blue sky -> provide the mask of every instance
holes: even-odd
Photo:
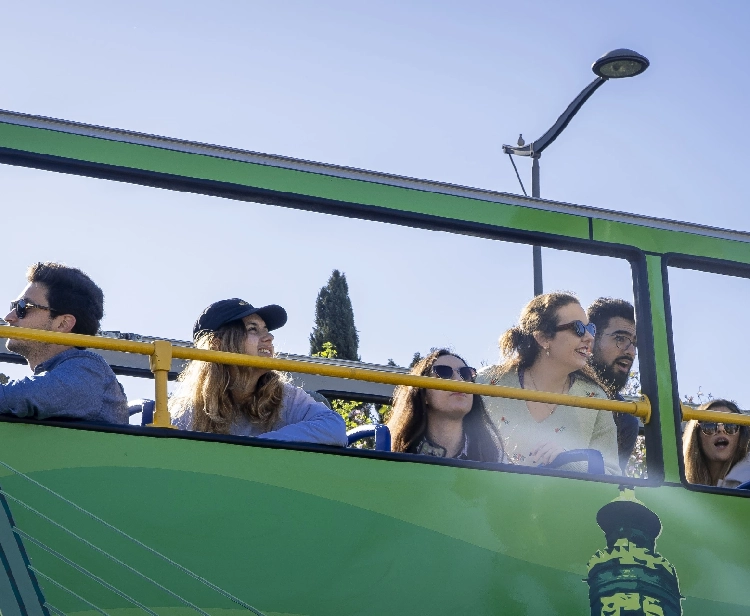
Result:
[[[627,6],[592,2],[278,2],[11,2],[0,25],[0,108],[514,193],[521,191],[501,144],[538,138],[593,76],[589,65],[607,50],[627,46],[649,57],[652,66],[641,77],[604,84],[541,159],[541,195],[549,199],[750,231],[744,148],[750,129],[744,120],[750,97],[743,69],[750,53],[745,31],[750,7],[744,2],[631,2]],[[334,267],[347,272],[364,361],[406,363],[415,351],[448,343],[475,365],[496,360],[496,337],[511,324],[531,292],[531,249],[506,244],[9,167],[0,167],[6,216],[33,221],[24,231],[5,232],[2,292],[11,300],[23,286],[23,269],[35,260],[61,260],[88,271],[108,296],[104,328],[186,339],[199,310],[215,299],[239,294],[254,303],[281,303],[290,310],[290,323],[276,336],[279,350],[306,353],[316,294]],[[708,345],[696,332],[738,328],[749,292],[746,281],[680,272],[674,277],[676,344],[681,383],[750,404],[743,377],[742,344]],[[577,290],[585,304],[599,295],[631,296],[628,266],[614,260],[545,251],[546,287]],[[156,272],[152,248],[161,238],[175,242],[165,255],[166,271]],[[527,159],[518,165],[528,189],[530,171]],[[140,396],[142,386],[127,380],[128,392]]]

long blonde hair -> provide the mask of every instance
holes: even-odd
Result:
[[[689,420],[686,425],[683,435],[683,455],[685,470],[685,474],[687,481],[694,484],[711,485],[716,485],[711,476],[700,439],[700,422],[696,420]],[[727,461],[722,469],[718,480],[724,479],[734,465],[747,455],[750,442],[750,431],[747,426],[741,426],[736,449],[731,459]],[[714,399],[699,406],[699,410],[707,410],[719,407],[723,407],[734,413],[742,413],[735,402],[723,399]]]
[[[234,421],[242,417],[266,431],[271,430],[279,416],[283,394],[284,377],[276,372],[270,371],[262,375],[253,389],[252,368],[198,361],[191,361],[179,376],[180,390],[170,399],[169,408],[171,414],[176,417],[192,408],[191,430],[224,434],[228,434]],[[230,323],[216,331],[206,331],[194,344],[198,348],[239,353],[244,353],[244,345],[247,334],[243,322]]]

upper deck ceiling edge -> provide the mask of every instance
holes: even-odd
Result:
[[[269,166],[344,179],[355,180],[395,187],[517,206],[608,221],[624,223],[664,230],[690,233],[708,237],[750,243],[750,233],[609,210],[588,206],[536,199],[484,189],[471,188],[447,183],[413,178],[293,158],[140,133],[9,111],[0,110],[0,123],[54,131],[135,145],[139,145],[242,162]]]

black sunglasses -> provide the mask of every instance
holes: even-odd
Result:
[[[717,433],[720,425],[722,427],[724,432],[728,435],[734,435],[740,430],[740,426],[737,424],[730,424],[719,422],[699,422],[700,428],[704,435],[711,436]]]
[[[457,369],[452,368],[451,366],[443,365],[434,365],[431,370],[434,376],[443,379],[452,379],[454,374],[457,373],[461,380],[468,382],[474,382],[477,374],[477,372],[474,368],[465,366]]]
[[[19,299],[21,300],[12,301],[10,304],[10,312],[15,311],[16,315],[18,319],[22,319],[26,316],[28,308],[36,308],[50,311],[51,314],[55,311],[49,307],[35,304],[25,299]]]
[[[576,320],[569,323],[556,326],[556,331],[571,330],[578,336],[583,338],[587,332],[596,337],[596,327],[594,323],[589,323],[585,325],[581,320]]]

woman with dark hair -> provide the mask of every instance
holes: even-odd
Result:
[[[509,387],[586,397],[607,398],[588,362],[596,330],[575,296],[568,293],[556,292],[537,296],[523,308],[518,324],[502,334],[499,344],[505,362],[487,368],[480,373],[477,382]],[[485,396],[484,401],[491,419],[502,435],[505,452],[511,461],[523,465],[549,465],[562,452],[575,449],[594,449],[600,451],[604,459],[606,474],[620,475],[615,424],[611,413],[545,403]],[[566,465],[565,469],[586,471],[585,463],[577,462]]]
[[[344,421],[342,417],[314,399],[301,389],[286,382],[281,374],[267,369],[220,364],[211,362],[191,361],[180,376],[181,388],[170,400],[169,407],[174,424],[181,429],[291,441],[347,446],[347,439]],[[284,325],[287,319],[286,311],[281,306],[273,305],[257,308],[242,300],[234,298],[217,302],[206,308],[196,322],[193,331],[194,343],[197,348],[272,358],[274,351],[272,331]]]
[[[495,430],[488,417],[480,396],[456,392],[400,386],[395,389],[391,417],[387,425],[392,432],[392,451],[478,461],[495,462],[503,461],[502,446]],[[438,349],[422,359],[413,367],[411,374],[466,381],[474,381],[477,373],[462,358],[446,349]]]
[[[747,458],[750,439],[750,428],[736,424],[689,420],[686,425],[683,435],[683,450],[686,480],[691,483],[732,488],[750,480],[750,462]],[[700,406],[698,410],[710,410],[731,413],[742,413],[734,402],[723,399],[715,399]]]

